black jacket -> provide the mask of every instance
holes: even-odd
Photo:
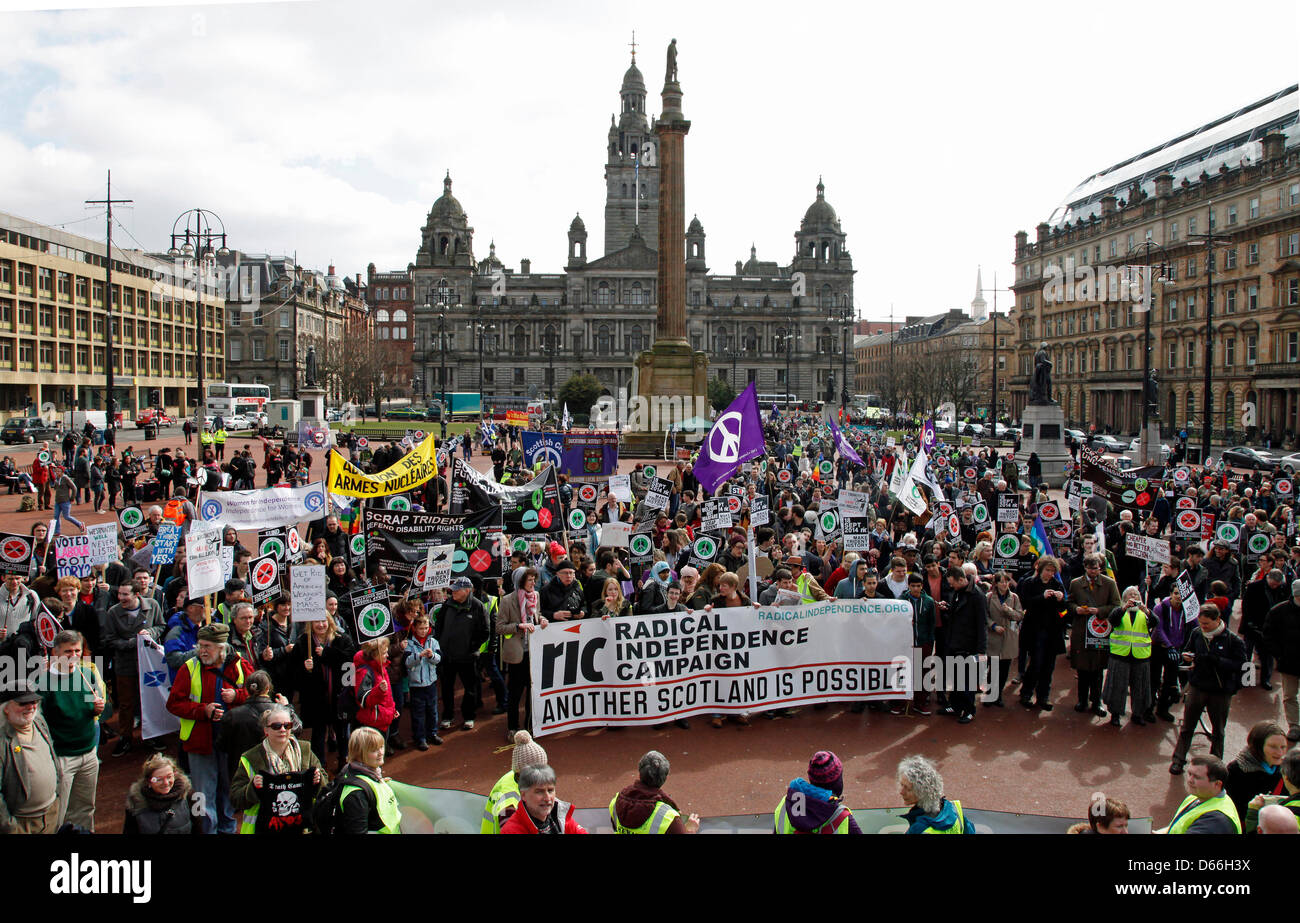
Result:
[[[1300,606],[1292,599],[1288,599],[1272,608],[1268,613],[1265,621],[1263,633],[1269,653],[1276,658],[1276,669],[1280,672],[1292,675],[1300,675]]]
[[[1241,688],[1242,666],[1245,661],[1245,648],[1240,638],[1225,628],[1208,642],[1197,626],[1188,625],[1189,634],[1182,651],[1191,653],[1195,656],[1191,666],[1190,685],[1205,693],[1233,695]]]
[[[582,584],[576,579],[567,588],[558,577],[549,582],[540,592],[540,606],[542,615],[550,620],[556,611],[568,611],[575,614],[584,612],[586,608]]]
[[[983,593],[972,585],[968,586],[949,595],[945,593],[948,609],[944,616],[944,624],[947,630],[947,650],[958,655],[985,654],[987,649],[987,600]]]
[[[440,605],[435,616],[433,633],[441,649],[443,660],[449,662],[464,662],[474,660],[480,647],[488,640],[490,629],[486,611],[482,603],[471,595],[461,604],[450,597]]]
[[[1242,598],[1242,616],[1239,630],[1243,637],[1262,637],[1266,617],[1273,607],[1287,600],[1289,595],[1285,582],[1276,588],[1269,587],[1266,577],[1248,583]]]

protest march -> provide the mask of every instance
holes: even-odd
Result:
[[[533,811],[527,791],[556,786],[544,748],[576,746],[583,736],[638,728],[663,740],[725,729],[749,735],[771,720],[791,728],[835,714],[864,728],[914,722],[955,743],[1002,710],[1028,732],[1039,720],[1070,721],[1073,735],[1147,734],[1174,775],[1201,778],[1194,818],[1135,817],[1117,791],[1104,798],[1100,826],[1252,832],[1272,804],[1300,817],[1297,694],[1300,563],[1293,484],[1283,471],[1242,473],[1213,462],[1121,469],[1085,444],[1073,444],[1064,486],[1048,488],[1035,455],[960,441],[920,418],[890,428],[759,406],[751,385],[678,458],[620,463],[618,435],[485,425],[442,441],[422,431],[377,447],[340,434],[314,481],[304,451],[263,443],[277,473],[258,489],[240,461],[208,463],[166,504],[127,503],[80,535],[0,535],[0,567],[8,587],[4,647],[26,667],[5,685],[7,727],[36,726],[52,757],[49,797],[5,791],[3,820],[14,832],[97,831],[106,766],[145,760],[119,807],[124,831],[282,835],[381,832],[576,832],[584,826],[630,832],[891,832],[896,815],[853,809],[837,750],[847,741],[829,738],[791,789],[822,799],[813,815],[686,814],[661,793],[668,759],[656,749],[643,755],[634,787],[566,817]],[[1035,822],[928,790],[927,801],[905,800],[907,832],[1063,832],[1083,816],[1091,792],[1047,806]],[[503,778],[484,778],[476,796],[389,779],[384,760],[441,759],[465,734],[512,764]],[[1274,717],[1254,723],[1242,754],[1224,753],[1225,731],[1236,699],[1267,695]],[[901,792],[936,784],[937,768],[918,755],[898,765]],[[482,451],[479,466],[463,451],[471,439]]]

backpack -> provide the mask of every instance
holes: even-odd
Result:
[[[339,834],[342,825],[341,792],[344,786],[350,782],[350,775],[344,770],[328,783],[326,787],[314,800],[311,809],[309,821],[312,831],[318,834],[327,835]]]

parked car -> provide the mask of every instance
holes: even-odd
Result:
[[[1161,444],[1159,448],[1161,459],[1163,461],[1167,461],[1171,454],[1171,448],[1166,444]],[[1128,451],[1133,452],[1138,452],[1141,448],[1141,437],[1134,437],[1128,447]]]
[[[425,420],[427,411],[421,408],[407,407],[402,407],[387,410],[384,417],[389,420]]]
[[[231,432],[238,431],[248,431],[254,429],[255,425],[249,418],[241,414],[234,414],[224,419],[225,426],[226,430]]]
[[[1103,434],[1094,437],[1094,443],[1100,445],[1106,452],[1116,454],[1122,454],[1127,448],[1126,443],[1113,435]]]
[[[1083,431],[1076,429],[1067,429],[1064,430],[1065,435],[1076,442],[1082,444],[1086,442],[1086,435]]]
[[[343,411],[337,408],[332,408],[327,410],[326,418],[326,422],[341,422],[343,418]]]
[[[1288,477],[1293,477],[1298,469],[1300,471],[1300,452],[1296,452],[1280,457],[1278,462]]]
[[[960,431],[961,435],[983,436],[985,432],[984,424],[967,422],[962,425]]]
[[[64,432],[61,424],[47,422],[39,417],[21,417],[8,420],[0,431],[0,439],[7,445],[18,443],[30,444],[37,441],[63,439]]]
[[[1246,446],[1234,446],[1226,449],[1220,454],[1224,464],[1229,466],[1271,471],[1276,464],[1276,460],[1269,453]]]

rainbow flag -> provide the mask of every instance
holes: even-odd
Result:
[[[1038,556],[1049,556],[1056,557],[1049,539],[1043,522],[1040,516],[1036,514],[1028,537]]]

